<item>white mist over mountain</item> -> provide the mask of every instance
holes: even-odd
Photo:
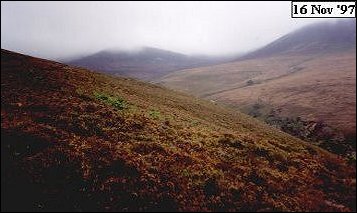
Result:
[[[318,19],[291,19],[290,14],[290,2],[1,2],[1,47],[7,49],[50,59],[90,54],[105,49],[115,49],[119,48],[125,50],[138,48],[142,46],[151,46],[187,54],[207,54],[215,55],[245,52],[263,45],[291,31],[309,23],[318,21]]]

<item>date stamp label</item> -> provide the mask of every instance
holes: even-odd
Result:
[[[291,14],[292,18],[356,18],[356,2],[352,1],[326,2],[307,2],[295,1],[297,2],[292,1],[291,10]]]

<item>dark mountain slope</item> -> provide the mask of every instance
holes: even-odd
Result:
[[[313,54],[324,54],[349,50],[355,48],[356,44],[356,19],[350,19],[348,20],[342,20],[312,24],[290,33],[280,38],[264,47],[250,53],[240,58],[240,60],[275,56],[290,55]]]
[[[224,59],[222,58],[194,57],[187,56],[182,54],[155,48],[146,47],[136,51],[104,51],[85,57],[67,62],[67,64],[74,65],[91,69],[107,73],[128,76],[146,80],[153,80],[171,72],[177,70],[218,63]]]
[[[157,86],[126,78],[116,78],[82,69],[1,50],[1,210],[52,211],[95,211],[161,211],[166,210],[195,211],[355,211],[355,170],[338,157],[261,123],[254,119],[226,108]]]

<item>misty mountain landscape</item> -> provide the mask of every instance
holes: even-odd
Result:
[[[162,84],[175,89],[188,92],[207,99],[221,102],[241,110],[305,140],[311,140],[329,150],[335,153],[354,155],[356,136],[356,99],[355,95],[356,89],[355,85],[356,77],[356,47],[355,43],[356,29],[356,24],[355,20],[332,23],[323,23],[311,25],[282,37],[264,47],[239,58],[234,62],[209,67],[189,69],[173,73],[163,77],[158,81]]]
[[[356,19],[296,19],[290,17],[291,2],[1,2],[1,211],[56,211],[177,212],[271,212],[275,211],[310,212],[356,212]]]

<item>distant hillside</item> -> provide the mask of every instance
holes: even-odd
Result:
[[[290,55],[313,54],[324,54],[334,52],[339,52],[349,50],[355,48],[356,44],[356,19],[349,19],[347,20],[343,20],[326,22],[322,22],[310,25],[307,26],[290,33],[280,38],[264,47],[250,53],[239,58],[240,60],[275,56]]]
[[[118,78],[50,61],[1,50],[1,211],[201,211],[355,211],[355,170],[338,157],[319,148],[265,125],[250,117],[230,109],[158,86],[126,78]]]
[[[356,29],[355,20],[342,20],[334,23],[326,22],[314,24],[288,34],[266,46],[247,55],[234,62],[211,66],[183,70],[171,73],[161,78],[158,82],[168,87],[186,92],[235,107],[251,115],[257,117],[305,140],[310,139],[323,147],[335,152],[355,155],[356,137]],[[337,144],[344,144],[348,147],[340,149]],[[320,128],[320,124],[329,126],[329,128]],[[302,118],[301,122],[297,122],[297,117]],[[354,152],[350,148],[354,146]]]
[[[133,77],[145,80],[154,80],[173,71],[183,69],[219,63],[227,59],[221,58],[199,57],[189,56],[173,52],[155,48],[146,47],[139,50],[133,51],[118,51],[108,50],[99,52],[95,54],[78,59],[66,62],[67,64],[74,65],[91,69],[107,73]]]

